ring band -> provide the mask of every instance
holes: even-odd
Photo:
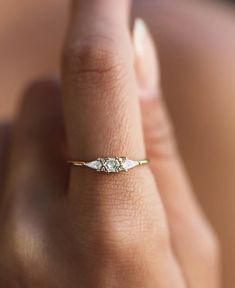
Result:
[[[126,157],[105,157],[103,158],[99,158],[93,161],[88,162],[80,161],[68,161],[69,164],[80,167],[87,167],[95,170],[99,172],[114,173],[122,172],[124,171],[126,172],[131,169],[137,166],[147,164],[150,162],[147,160],[130,160]]]

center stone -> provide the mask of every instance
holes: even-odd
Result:
[[[113,172],[117,171],[120,165],[118,161],[116,160],[118,159],[108,159],[107,161],[106,159],[105,165],[109,172]]]

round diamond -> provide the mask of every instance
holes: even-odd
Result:
[[[113,158],[108,158],[110,159],[107,159],[105,163],[105,167],[107,168],[108,172],[114,172],[118,171],[118,170],[120,166],[120,164],[117,159]]]

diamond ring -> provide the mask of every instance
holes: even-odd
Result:
[[[73,165],[75,166],[84,167],[82,166],[87,167],[95,170],[99,172],[114,173],[121,172],[125,171],[126,173],[128,170],[140,165],[148,164],[150,162],[147,160],[130,160],[126,157],[105,157],[103,158],[99,158],[93,161],[88,162],[76,161],[68,161],[68,163]]]

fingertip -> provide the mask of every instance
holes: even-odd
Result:
[[[62,112],[61,95],[61,90],[59,80],[59,78],[55,76],[45,76],[47,77],[42,77],[33,81],[26,86],[22,94],[22,97],[17,118],[21,118],[22,119],[27,118],[29,114],[34,115],[32,114],[41,115],[42,120],[49,117],[50,114],[55,117],[55,113],[59,111],[60,114]],[[24,116],[25,113],[25,118]]]
[[[158,56],[156,52],[156,48],[152,37],[148,27],[144,20],[140,18],[136,18],[134,25],[133,34],[133,42],[135,58],[135,65],[136,75],[139,92],[139,96],[143,99],[151,99],[155,97],[160,95],[160,72],[158,60]]]
[[[35,97],[35,98],[39,97],[40,94],[40,99],[48,94],[52,95],[56,95],[60,94],[60,91],[59,78],[55,76],[45,76],[47,77],[42,77],[34,80],[25,87],[23,94],[23,101],[29,101],[29,98]]]

